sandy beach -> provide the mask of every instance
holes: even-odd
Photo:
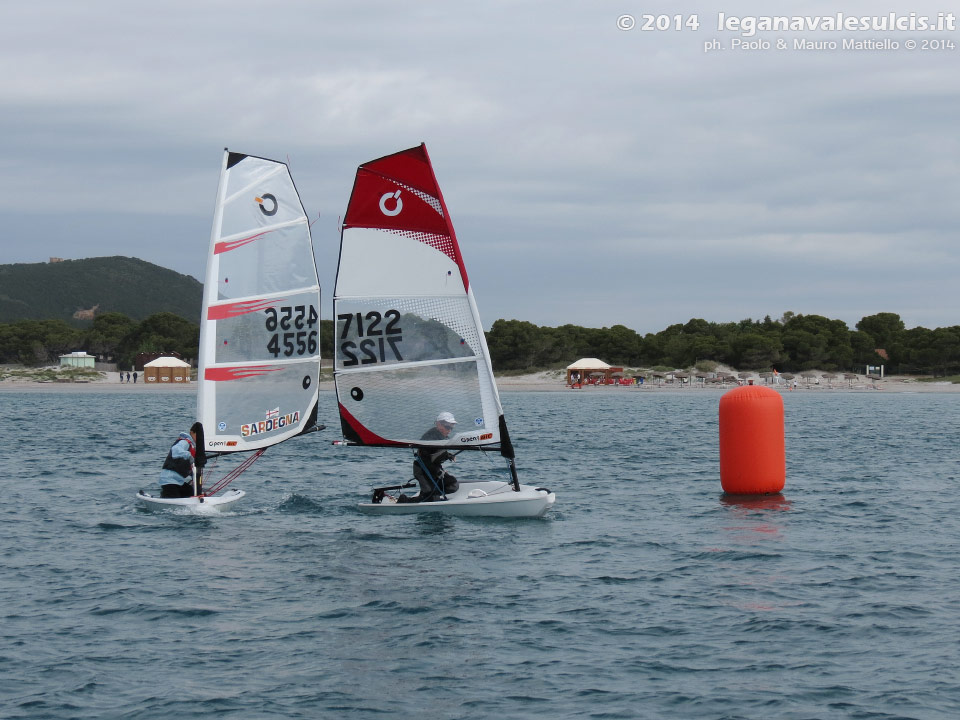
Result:
[[[501,392],[645,393],[668,392],[686,392],[706,394],[723,393],[737,386],[731,383],[701,385],[695,382],[682,385],[665,382],[658,384],[654,381],[638,385],[621,386],[617,385],[603,386],[585,385],[580,389],[573,389],[565,384],[565,373],[555,370],[519,375],[498,376],[496,381]],[[196,383],[170,384],[120,382],[118,372],[107,372],[99,379],[76,382],[52,381],[39,381],[17,378],[0,379],[0,393],[25,392],[66,393],[91,392],[181,393],[192,394],[196,393]],[[875,381],[859,374],[856,380],[835,379],[829,382],[821,378],[819,384],[800,381],[795,391],[788,381],[764,386],[783,392],[886,392],[945,393],[960,392],[960,385],[948,382],[922,381],[910,376],[891,376]],[[334,391],[332,379],[323,379],[319,384],[320,391]],[[754,376],[754,385],[765,385],[759,376]]]
[[[557,371],[547,371],[524,375],[498,377],[497,381],[500,391],[538,391],[595,392],[628,392],[641,393],[664,392],[721,393],[738,386],[734,383],[701,385],[695,382],[682,385],[665,382],[658,385],[656,381],[646,382],[642,385],[607,385],[603,386],[585,385],[579,389],[572,389],[564,383],[565,376]],[[799,381],[795,391],[786,379],[778,384],[766,384],[756,373],[752,378],[755,385],[762,385],[783,392],[960,392],[960,383],[922,381],[908,376],[891,376],[874,382],[864,375],[858,375],[856,380],[835,379],[829,382],[821,378],[820,383]]]

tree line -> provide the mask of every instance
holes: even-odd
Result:
[[[75,351],[84,351],[105,361],[116,363],[119,368],[132,369],[137,355],[141,353],[161,353],[176,352],[186,361],[195,365],[199,350],[199,326],[173,313],[160,312],[138,322],[121,313],[107,313],[95,316],[90,327],[78,329],[61,320],[22,320],[6,324],[0,323],[0,362],[39,366],[59,363],[59,356]],[[333,321],[321,320],[321,355],[328,358],[332,350]]]
[[[880,313],[862,318],[851,331],[844,321],[786,312],[781,319],[745,320],[734,323],[715,323],[696,318],[644,336],[622,325],[599,329],[576,326],[542,327],[526,321],[497,319],[486,336],[493,365],[497,371],[528,371],[566,364],[582,357],[597,357],[615,366],[689,368],[702,361],[714,361],[742,370],[770,370],[797,372],[809,369],[832,371],[861,371],[865,365],[885,365],[887,373],[943,376],[960,373],[960,325],[932,330],[920,327],[908,329],[896,313]],[[80,349],[123,368],[132,368],[136,355],[143,352],[174,352],[195,365],[199,347],[199,326],[177,315],[163,311],[138,322],[118,312],[96,316],[89,327],[78,329],[60,320],[24,320],[0,325],[0,362],[33,366],[57,364],[61,355]],[[333,353],[333,321],[321,320],[321,355],[328,359]]]
[[[887,374],[951,375],[960,372],[960,325],[932,330],[921,327],[908,329],[896,313],[880,313],[862,318],[851,331],[844,321],[787,312],[777,321],[767,316],[761,321],[747,319],[739,322],[717,323],[696,319],[642,336],[622,325],[598,329],[569,325],[552,328],[516,320],[497,320],[486,335],[493,365],[498,371],[552,367],[583,357],[595,357],[617,366],[652,368],[689,368],[706,359],[742,370],[771,370],[794,372],[812,369],[831,371],[863,371],[864,366],[884,365]]]

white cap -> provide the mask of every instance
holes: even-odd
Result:
[[[437,418],[437,422],[442,422],[451,425],[458,424],[454,417],[450,412],[441,412]]]

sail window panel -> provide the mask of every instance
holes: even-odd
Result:
[[[347,372],[336,375],[339,402],[367,430],[387,441],[419,444],[421,436],[434,425],[438,414],[445,411],[453,414],[459,420],[448,444],[461,447],[499,443],[498,416],[484,416],[479,385],[477,365],[474,361],[457,361],[449,363],[403,368],[394,368],[371,372]]]
[[[217,316],[215,332],[215,362],[219,364],[232,362],[253,361],[295,360],[319,356],[319,342],[320,312],[318,295],[316,291],[289,294],[269,301],[254,299],[236,303],[221,304],[210,309],[211,315]]]
[[[379,298],[338,299],[336,310],[335,360],[337,369],[366,368],[374,366],[388,366],[406,363],[474,357],[483,353],[480,339],[466,298],[437,297]]]
[[[241,446],[235,449],[243,449],[242,443],[259,443],[263,440],[274,440],[279,436],[295,434],[302,430],[317,392],[316,363],[298,363],[285,366],[248,366],[244,368],[234,368],[239,378],[216,382],[216,407],[214,425],[208,435],[241,438]],[[243,377],[247,371],[251,375]]]
[[[248,243],[235,245],[230,249],[219,253],[218,286],[218,300],[233,299],[285,291],[291,288],[313,287],[317,285],[315,264],[306,223],[275,229]]]
[[[478,359],[478,368],[481,398],[481,401],[487,417],[495,415],[499,417],[503,412],[499,397],[497,387],[493,379],[493,374],[483,356]]]

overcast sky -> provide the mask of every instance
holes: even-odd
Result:
[[[723,322],[794,312],[842,319],[852,327],[865,315],[896,311],[910,328],[958,325],[960,197],[960,49],[907,49],[906,42],[960,41],[960,31],[761,31],[750,37],[718,27],[719,15],[874,16],[960,12],[954,2],[841,0],[825,2],[582,0],[578,2],[322,1],[168,0],[36,0],[6,4],[0,32],[0,169],[0,263],[44,262],[50,257],[134,256],[202,279],[223,148],[289,161],[313,226],[326,314],[329,318],[342,217],[357,164],[425,141],[452,216],[484,323],[511,317],[542,325],[627,326],[645,334],[694,318]],[[642,31],[643,13],[699,19],[700,29]],[[887,50],[843,50],[843,39],[900,43]],[[797,39],[836,41],[838,49],[794,50]],[[738,39],[770,42],[770,49],[732,49]],[[637,25],[628,31],[618,28],[618,18],[631,13]],[[715,39],[724,50],[703,51]]]

